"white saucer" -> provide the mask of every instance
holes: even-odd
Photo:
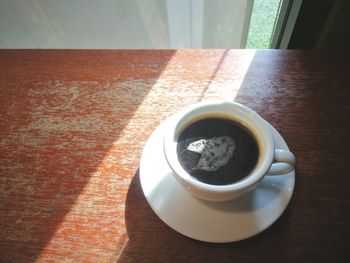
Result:
[[[180,233],[191,238],[203,241],[219,243],[238,241],[251,237],[261,232],[267,228],[278,219],[286,208],[291,198],[293,192],[295,180],[295,170],[286,175],[270,176],[266,176],[260,183],[256,189],[244,196],[231,201],[221,202],[214,202],[201,200],[194,197],[181,186],[173,176],[164,156],[162,143],[164,130],[170,120],[168,119],[159,126],[152,134],[148,140],[143,151],[140,163],[140,176],[141,186],[145,196],[149,204],[156,214],[169,226]],[[280,134],[269,124],[274,136],[276,148],[285,149],[289,149],[286,143]]]

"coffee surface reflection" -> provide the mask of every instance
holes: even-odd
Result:
[[[207,184],[220,185],[225,185],[234,183],[239,181],[246,177],[254,168],[257,162],[259,153],[257,144],[253,136],[242,126],[238,123],[231,120],[218,118],[207,118],[195,122],[189,125],[181,134],[178,141],[177,150],[177,154],[180,164],[190,175]]]

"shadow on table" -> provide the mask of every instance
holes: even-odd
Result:
[[[310,52],[296,51],[287,54],[282,50],[271,51],[257,50],[252,59],[237,93],[233,87],[231,97],[225,92],[226,99],[241,103],[256,111],[280,132],[297,158],[296,183],[291,202],[280,218],[270,227],[256,236],[239,242],[223,244],[212,244],[193,240],[179,234],[166,225],[155,215],[142,194],[138,171],[134,176],[128,192],[125,210],[125,217],[129,240],[119,258],[121,262],[232,262],[291,262],[312,260],[317,261],[334,261],[334,258],[344,259],[346,254],[346,235],[342,235],[344,227],[337,227],[329,222],[329,217],[325,215],[325,211],[332,215],[333,219],[344,223],[345,203],[340,201],[346,194],[344,171],[348,161],[339,157],[347,151],[344,138],[348,138],[348,121],[347,106],[348,75],[344,73],[346,68],[338,65],[340,60],[345,65],[344,58],[314,51]],[[238,67],[237,71],[232,68],[232,82],[239,81],[241,77],[239,73],[241,58],[236,59],[234,51],[228,65],[225,58],[220,59],[221,66],[216,67],[211,79],[207,80],[208,86],[203,85],[203,92],[199,91],[193,101],[207,99],[220,92],[220,88],[208,87],[213,83],[220,86],[220,74],[228,74],[231,67]],[[332,200],[340,205],[331,208]],[[320,195],[330,197],[321,202]],[[223,52],[224,56],[231,56],[231,52]],[[329,175],[336,175],[333,180],[329,180]],[[329,156],[333,152],[338,154]],[[217,74],[219,77],[213,81]],[[223,85],[222,90],[227,91]]]
[[[176,51],[145,51],[141,53],[137,51],[118,51],[114,52],[94,51],[8,51],[2,53],[1,60],[7,62],[6,74],[0,74],[3,83],[1,89],[7,92],[6,96],[1,96],[0,101],[2,109],[1,117],[0,198],[1,227],[0,232],[0,262],[33,262],[38,258],[73,205],[92,177],[99,175],[99,165],[128,122]],[[71,229],[61,229],[62,242],[67,238],[79,238],[76,233],[83,233],[84,229],[74,229],[74,222],[70,222]],[[64,256],[64,249],[59,243],[55,253]],[[80,208],[81,213],[74,216],[84,217],[84,207]]]

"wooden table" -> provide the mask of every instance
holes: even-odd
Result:
[[[349,262],[350,220],[350,121],[350,54],[313,51],[221,50],[115,51],[63,51],[26,50],[22,51],[0,51],[0,262],[249,262]],[[255,237],[237,243],[213,244],[196,241],[177,233],[162,222],[153,212],[143,196],[138,173],[139,161],[145,142],[153,130],[170,115],[184,107],[198,101],[216,98],[229,99],[245,104],[259,113],[280,131],[297,157],[296,187],[290,205],[280,219],[271,227]]]

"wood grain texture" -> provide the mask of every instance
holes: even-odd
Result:
[[[0,262],[348,262],[350,207],[349,183],[350,159],[350,129],[349,125],[350,103],[350,54],[322,53],[318,51],[193,50],[145,51],[78,51],[13,50],[0,52]],[[227,244],[211,244],[192,240],[179,234],[168,227],[154,214],[143,196],[138,176],[139,159],[148,136],[166,118],[183,107],[202,100],[215,98],[233,100],[244,104],[258,112],[280,131],[297,157],[297,172],[295,192],[287,210],[273,226],[257,236],[244,241]]]

